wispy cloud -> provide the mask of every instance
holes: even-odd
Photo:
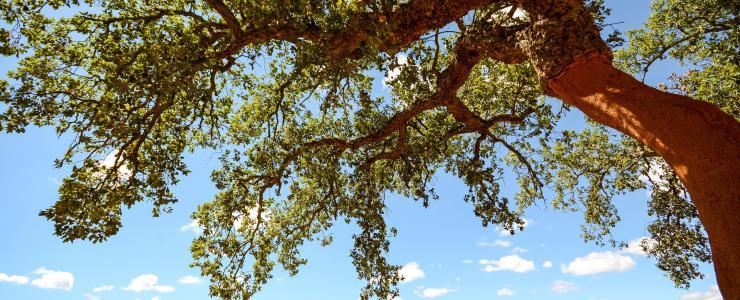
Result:
[[[528,250],[524,248],[520,247],[515,247],[512,249],[512,253],[519,254],[527,252]]]
[[[24,276],[16,275],[9,275],[4,273],[0,273],[0,282],[8,282],[20,285],[25,284],[29,282],[29,278]]]
[[[92,291],[96,293],[102,292],[114,290],[112,289],[116,288],[112,285],[102,285],[104,286],[95,287]]]
[[[499,247],[506,248],[511,246],[513,244],[509,241],[505,240],[496,240],[492,242],[483,241],[479,241],[475,244],[478,246],[485,247]]]
[[[186,285],[192,285],[200,283],[201,279],[200,278],[188,275],[178,279],[178,283]]]
[[[683,300],[721,300],[723,299],[719,289],[717,285],[711,285],[708,291],[704,292],[693,292],[682,295],[680,299]]]
[[[561,280],[557,280],[553,282],[551,286],[551,290],[557,293],[561,293],[562,294],[572,292],[577,290],[580,289],[575,283],[567,281]]]
[[[47,177],[47,180],[53,184],[58,186],[61,185],[62,181],[60,180],[56,177]]]
[[[496,295],[499,296],[504,297],[509,296],[513,296],[516,294],[515,291],[512,290],[508,288],[502,288],[497,290]]]
[[[90,293],[87,293],[84,295],[86,300],[101,300],[102,298],[94,294]]]

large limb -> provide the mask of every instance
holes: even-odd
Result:
[[[537,69],[547,92],[576,107],[592,119],[630,136],[652,149],[666,160],[687,188],[709,237],[718,284],[725,299],[740,299],[740,208],[740,124],[735,119],[709,103],[660,91],[642,83],[612,65],[610,52],[598,35],[598,30],[580,1],[521,1],[524,8],[532,14],[533,26],[523,36],[522,45]]]
[[[427,98],[415,103],[392,117],[382,126],[371,134],[348,140],[336,138],[322,138],[304,143],[286,155],[274,173],[254,176],[246,179],[251,182],[257,180],[262,181],[265,187],[280,186],[284,174],[290,165],[299,157],[317,148],[331,147],[339,153],[346,151],[354,151],[384,141],[398,134],[397,146],[389,152],[382,152],[367,159],[362,167],[367,167],[376,161],[399,158],[405,150],[407,133],[406,129],[418,115],[430,110],[444,107],[462,126],[443,138],[448,139],[457,135],[469,133],[487,133],[489,128],[499,123],[520,123],[529,115],[533,113],[534,109],[528,109],[520,115],[508,114],[497,115],[489,119],[484,119],[477,115],[462,103],[457,94],[478,62],[485,57],[491,57],[508,62],[521,62],[525,57],[514,41],[515,34],[523,28],[518,26],[490,28],[489,24],[473,24],[457,42],[447,66],[438,76],[435,92]],[[487,31],[484,36],[482,31]]]
[[[216,54],[220,58],[227,58],[233,56],[246,46],[265,43],[271,40],[305,40],[322,45],[333,58],[362,56],[360,49],[363,45],[370,44],[385,52],[393,53],[415,41],[424,34],[434,29],[442,27],[461,18],[474,9],[497,2],[502,2],[502,0],[413,0],[389,10],[361,10],[346,19],[353,20],[340,28],[320,28],[315,25],[292,20],[282,20],[284,16],[266,17],[259,22],[236,19],[236,13],[220,0],[207,0],[209,6],[218,12],[233,35],[233,41],[222,51]],[[379,32],[387,32],[387,35],[372,37],[371,43],[371,36]]]

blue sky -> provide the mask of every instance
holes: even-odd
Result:
[[[401,296],[404,300],[430,298],[456,300],[461,299],[714,299],[714,274],[710,265],[701,266],[707,279],[694,281],[691,291],[678,289],[655,266],[653,261],[634,251],[606,248],[584,243],[579,236],[582,216],[555,211],[543,206],[531,208],[527,215],[529,223],[525,231],[514,236],[503,235],[494,227],[482,228],[471,207],[461,199],[467,188],[456,178],[440,173],[433,182],[441,198],[425,209],[420,204],[401,197],[389,195],[387,221],[400,230],[391,247],[391,261],[405,266],[404,272],[411,281],[400,284]],[[0,299],[81,299],[142,300],[203,299],[208,297],[208,282],[196,270],[188,268],[190,261],[189,245],[195,233],[187,227],[189,216],[198,204],[210,200],[216,191],[209,178],[210,171],[218,166],[217,155],[203,150],[186,156],[192,172],[173,189],[180,200],[173,213],[157,218],[150,217],[151,205],[144,203],[124,212],[124,228],[106,243],[94,245],[86,242],[64,243],[53,235],[53,225],[37,215],[55,202],[59,182],[70,170],[53,168],[52,161],[63,154],[70,139],[57,137],[52,128],[30,128],[24,135],[0,134]],[[332,299],[356,299],[363,283],[358,281],[348,254],[352,244],[351,235],[356,229],[342,223],[333,228],[334,244],[325,248],[314,245],[304,246],[304,253],[309,262],[295,278],[280,271],[255,299],[291,300]],[[623,219],[614,232],[616,239],[631,241],[647,235],[646,191],[639,191],[615,199]],[[623,32],[640,26],[650,13],[646,1],[611,1],[606,2],[614,11],[608,22],[624,22],[616,27]],[[646,81],[655,84],[681,68],[670,61],[655,65]],[[14,65],[12,60],[0,57],[0,70],[3,74]],[[565,126],[583,126],[582,116],[574,114]],[[510,178],[503,191],[514,194],[516,186]]]

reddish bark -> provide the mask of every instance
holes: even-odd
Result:
[[[708,234],[718,283],[725,300],[736,300],[740,298],[740,122],[707,102],[694,100],[688,97],[663,92],[646,85],[627,74],[613,67],[608,56],[593,52],[578,58],[570,64],[556,77],[548,81],[548,88],[557,96],[569,104],[575,106],[591,118],[630,136],[654,150],[671,166],[688,190]]]

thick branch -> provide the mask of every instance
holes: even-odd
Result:
[[[369,158],[363,165],[363,167],[369,167],[374,163],[378,161],[385,160],[394,160],[399,158],[406,151],[407,139],[407,132],[405,127],[403,127],[398,130],[399,135],[397,143],[395,148],[388,152],[382,152],[375,155]]]
[[[379,32],[388,32],[392,34],[385,36],[374,36],[373,42],[378,44],[371,45],[385,52],[393,53],[417,40],[425,33],[431,30],[439,28],[462,17],[471,10],[482,6],[501,1],[501,0],[416,0],[399,6],[391,12],[359,12],[347,19],[354,20],[341,28],[333,29],[319,28],[312,24],[291,24],[291,22],[275,22],[273,18],[265,17],[266,23],[250,23],[227,49],[217,55],[218,58],[225,58],[233,55],[246,46],[263,43],[273,40],[284,40],[288,41],[307,40],[320,44],[327,50],[329,55],[335,58],[350,57],[356,57],[361,54],[358,50],[368,43],[368,38]],[[223,11],[222,2],[218,0],[208,0],[228,23],[236,23],[236,19],[229,21],[233,15],[227,8]],[[232,24],[228,24],[233,32]]]
[[[366,165],[379,160],[399,157],[405,150],[405,128],[414,117],[425,111],[440,107],[446,107],[458,122],[465,124],[458,134],[485,130],[497,123],[502,122],[519,123],[535,110],[529,108],[522,116],[508,115],[500,115],[488,120],[483,119],[468,109],[456,95],[458,90],[465,82],[469,76],[471,71],[484,56],[489,55],[495,56],[504,50],[508,51],[516,46],[511,39],[520,28],[516,27],[508,28],[500,27],[485,38],[481,34],[480,27],[471,29],[474,34],[464,36],[457,43],[447,68],[439,74],[435,93],[427,99],[413,104],[408,108],[392,117],[386,124],[374,133],[348,141],[337,138],[326,138],[304,143],[284,158],[274,175],[253,176],[252,179],[259,179],[266,180],[265,184],[269,186],[280,185],[280,180],[288,166],[299,156],[313,149],[329,146],[333,147],[340,153],[346,150],[356,150],[364,146],[384,140],[395,132],[399,132],[399,140],[396,148],[390,152],[383,152],[369,159]],[[495,45],[497,40],[503,42],[499,45]]]
[[[242,30],[240,23],[234,14],[231,10],[223,1],[219,0],[205,0],[213,9],[217,11],[219,15],[223,18],[227,26],[232,32],[236,40],[240,40],[244,33]]]

